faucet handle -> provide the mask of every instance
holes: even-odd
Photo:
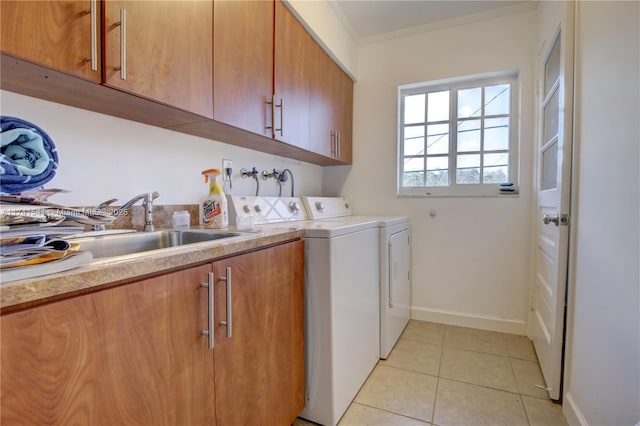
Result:
[[[156,191],[155,191],[147,194],[144,200],[143,204],[147,205],[148,204],[152,203],[153,201],[154,200],[160,196],[160,194]]]

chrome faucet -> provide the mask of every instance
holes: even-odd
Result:
[[[153,222],[153,200],[159,197],[159,193],[155,190],[154,192],[141,194],[134,197],[132,199],[120,206],[119,210],[123,211],[129,208],[141,200],[143,205],[145,209],[145,221],[144,232],[151,232],[155,230]]]

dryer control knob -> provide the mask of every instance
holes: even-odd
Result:
[[[295,215],[297,215],[299,211],[299,206],[297,202],[292,201],[292,202],[289,203],[289,210]]]
[[[244,205],[243,208],[244,212],[246,213],[250,213],[251,211],[251,210],[248,205]]]
[[[260,213],[262,209],[260,206],[261,205],[257,205],[254,207],[256,212]]]
[[[319,201],[315,203],[315,205],[316,209],[321,212],[324,210],[324,204],[321,202]]]

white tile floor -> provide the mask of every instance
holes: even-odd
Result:
[[[536,385],[545,385],[531,342],[526,337],[411,320],[388,359],[379,361],[340,422],[339,426],[358,425],[392,426],[399,425],[482,425],[513,426],[517,425],[546,426],[567,424],[559,405],[548,400],[547,392]],[[293,426],[302,426],[312,424],[299,418]]]

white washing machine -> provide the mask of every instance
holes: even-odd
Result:
[[[314,422],[329,426],[336,425],[377,363],[380,351],[380,309],[379,268],[370,266],[379,263],[379,232],[378,221],[370,218],[354,218],[344,201],[329,201],[323,207],[324,220],[308,220],[300,198],[251,197],[229,196],[229,211],[230,223],[235,223],[237,217],[253,217],[257,231],[263,226],[297,228],[304,231],[305,251],[305,322],[306,384],[306,405],[300,416]]]
[[[379,235],[380,299],[380,358],[386,360],[410,319],[411,285],[411,276],[410,225],[409,218],[404,216],[391,217],[387,216],[348,216],[355,220],[374,220],[378,223]],[[302,197],[307,213],[311,219],[336,220],[326,217],[325,210],[327,205],[339,204],[344,205],[346,214],[352,215],[348,201],[343,198],[309,197]]]

